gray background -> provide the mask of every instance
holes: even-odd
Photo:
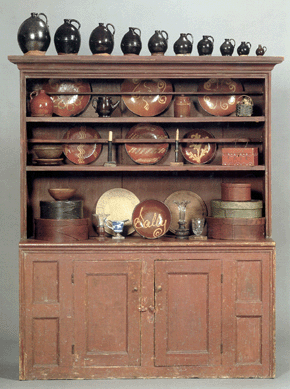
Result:
[[[0,97],[0,115],[1,119],[0,140],[0,186],[1,190],[0,213],[0,382],[0,388],[94,388],[123,388],[127,387],[138,388],[164,387],[181,388],[193,387],[200,388],[210,388],[213,384],[217,388],[246,387],[250,388],[263,387],[289,388],[290,384],[289,364],[290,360],[289,301],[289,273],[290,269],[289,252],[289,224],[290,198],[289,194],[290,142],[289,114],[290,108],[290,80],[289,76],[290,34],[290,3],[286,0],[237,0],[167,0],[163,1],[145,0],[93,0],[25,0],[8,0],[0,3],[0,34],[1,40],[0,63],[1,70]],[[80,21],[82,40],[80,54],[91,55],[88,44],[90,33],[100,22],[111,23],[116,27],[114,55],[121,55],[120,43],[129,26],[141,28],[143,47],[140,55],[148,55],[147,42],[156,29],[165,30],[169,33],[169,47],[167,55],[173,55],[173,43],[178,39],[180,32],[191,32],[194,37],[193,55],[197,55],[196,45],[203,35],[212,35],[215,39],[214,55],[220,55],[219,47],[225,38],[235,38],[238,47],[241,41],[251,41],[252,47],[250,55],[254,55],[259,43],[268,47],[267,56],[284,56],[286,61],[274,68],[272,79],[272,183],[273,209],[273,237],[277,244],[277,379],[271,380],[129,380],[18,382],[18,258],[19,224],[19,75],[17,67],[6,60],[8,55],[22,54],[16,40],[18,27],[32,12],[45,13],[48,17],[52,37],[65,18],[74,18]],[[56,54],[53,41],[46,55]]]

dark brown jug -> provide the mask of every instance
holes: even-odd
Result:
[[[213,51],[214,38],[211,36],[203,36],[203,39],[198,42],[197,49],[200,56],[205,55],[211,55]]]
[[[97,112],[100,117],[109,117],[114,110],[116,109],[120,102],[120,101],[115,102],[117,103],[113,103],[111,97],[105,96],[101,96],[97,98],[94,98],[92,101],[92,106],[95,108],[96,114]]]
[[[51,39],[46,16],[44,13],[31,13],[31,17],[25,20],[19,27],[17,37],[20,48],[24,54],[31,55],[43,55],[47,50],[50,44]],[[41,19],[40,16],[44,16],[45,20]]]
[[[168,34],[166,31],[162,30],[155,30],[155,31],[154,35],[150,38],[148,44],[148,48],[152,56],[153,55],[164,55],[167,50],[168,46],[167,41],[168,43]]]
[[[101,54],[105,55],[106,54],[108,55],[112,53],[114,46],[114,41],[115,27],[110,23],[108,23],[105,27],[104,23],[99,23],[99,26],[95,28],[92,32],[90,36],[89,42],[89,46],[92,53],[93,54]],[[109,29],[110,25],[112,29],[112,33]]]
[[[237,52],[239,56],[245,56],[249,54],[251,46],[251,43],[249,42],[242,41],[240,46],[237,48]]]
[[[81,26],[77,20],[73,19],[64,19],[64,24],[59,27],[56,31],[54,37],[54,42],[56,50],[59,55],[68,54],[77,54],[80,48],[81,38],[79,30]],[[72,24],[77,23],[77,27]]]
[[[259,56],[263,56],[267,50],[267,48],[265,46],[261,47],[263,46],[259,44],[257,49],[256,50],[256,55]]]
[[[181,33],[179,38],[174,44],[173,48],[176,55],[190,55],[192,51],[193,39],[193,37],[191,33]],[[191,38],[190,40],[188,37],[188,36]]]
[[[142,48],[141,37],[141,31],[139,28],[133,27],[129,27],[129,31],[123,36],[121,43],[121,49],[124,55],[139,55],[140,52]]]
[[[225,39],[225,41],[220,47],[220,51],[223,57],[224,56],[232,56],[236,43],[234,39]]]

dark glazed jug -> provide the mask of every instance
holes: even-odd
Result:
[[[176,55],[190,55],[192,51],[193,39],[193,37],[191,33],[181,33],[179,38],[174,44],[173,48]],[[188,35],[191,39],[189,41],[188,37]]]
[[[251,44],[252,43],[248,42],[247,43],[243,41],[242,43],[241,41],[241,45],[237,48],[237,52],[239,56],[243,56],[244,54],[244,56],[249,54],[251,46]]]
[[[77,20],[73,19],[64,19],[64,23],[56,31],[54,37],[54,42],[56,50],[59,55],[68,54],[77,54],[80,48],[81,38],[79,30],[81,26]],[[76,23],[77,27],[72,24],[72,23]]]
[[[266,46],[261,47],[263,46],[259,44],[257,49],[256,50],[256,55],[259,56],[263,56],[267,50]]]
[[[120,102],[121,101],[118,101],[114,104],[112,101],[111,97],[105,96],[101,96],[97,98],[94,98],[92,101],[92,105],[95,109],[96,113],[98,113],[100,117],[109,117],[114,110],[116,109]]]
[[[234,39],[225,39],[225,41],[220,47],[220,51],[223,57],[224,56],[232,56],[236,43]]]
[[[148,48],[152,56],[153,55],[164,55],[168,47],[168,34],[166,31],[162,30],[155,30],[155,34],[149,39],[148,44]]]
[[[205,55],[211,55],[213,50],[213,48],[214,38],[211,36],[203,36],[203,39],[198,42],[197,49],[200,56]]]
[[[48,48],[50,43],[51,39],[47,22],[47,18],[45,14],[41,13],[31,13],[31,17],[25,20],[19,27],[17,37],[20,48],[24,54],[31,55],[44,55]],[[44,15],[45,21],[39,17]]]
[[[93,55],[98,54],[109,55],[112,53],[114,46],[114,40],[115,28],[112,24],[108,23],[105,27],[104,23],[99,23],[99,26],[95,28],[92,32],[90,36],[89,42],[89,46],[92,53]],[[110,25],[112,29],[112,33],[109,29]]]
[[[121,49],[125,56],[126,55],[130,54],[139,55],[140,52],[142,47],[141,38],[141,32],[139,28],[131,27],[129,27],[129,31],[126,33],[122,39],[121,44]],[[138,35],[137,33],[136,31],[138,31]]]

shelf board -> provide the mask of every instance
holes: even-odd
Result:
[[[226,123],[247,122],[254,123],[265,122],[265,116],[238,117],[236,116],[212,116],[190,117],[183,118],[171,117],[139,117],[111,117],[107,118],[95,117],[96,118],[88,117],[27,117],[25,122],[32,123],[61,123],[59,124],[67,123],[69,124],[86,123],[103,124],[101,123],[110,124],[140,123],[165,123],[174,124],[181,123],[179,124],[188,123],[218,123],[222,122]]]
[[[104,172],[108,171],[113,172],[172,172],[181,171],[204,172],[209,171],[207,172],[223,171],[221,172],[234,171],[238,172],[241,171],[265,171],[265,165],[260,165],[251,167],[247,166],[233,166],[211,165],[195,165],[185,164],[183,165],[172,166],[170,165],[118,165],[114,167],[103,166],[97,165],[68,165],[46,166],[40,166],[34,165],[26,167],[26,171],[29,172],[53,171],[66,172],[71,171],[76,172],[80,171],[93,172]]]

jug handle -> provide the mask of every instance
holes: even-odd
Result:
[[[30,102],[33,98],[33,97],[37,96],[39,92],[40,91],[34,90],[36,91],[32,91],[30,94]]]
[[[136,29],[137,30],[139,31],[139,35],[141,38],[141,30],[139,28],[133,27],[134,33]],[[138,35],[138,34],[137,33],[137,35]]]
[[[71,19],[69,20],[71,24],[72,23],[75,22],[78,26],[77,27],[78,31],[80,29],[81,25],[78,21],[74,19]]]
[[[212,36],[208,36],[208,38],[211,38],[213,43],[214,43],[214,38]]]
[[[249,42],[245,43],[250,46],[251,49],[251,43]]]
[[[161,33],[161,34],[165,40],[168,40],[168,33],[166,31],[162,30]],[[167,35],[165,37],[163,34],[163,33]]]
[[[230,39],[230,43],[232,40],[234,42],[233,46],[235,47],[236,43],[234,39]]]
[[[109,222],[113,223],[111,221],[111,220],[104,219],[104,222],[106,226],[110,229],[114,231],[112,226],[108,225]]]
[[[110,23],[109,22],[106,26],[107,29],[109,30],[108,26],[111,26],[113,29],[112,35],[116,34],[115,33],[115,27]]]
[[[42,15],[43,16],[45,17],[45,23],[47,24],[48,23],[48,19],[46,15],[43,13],[39,13],[38,16]]]
[[[191,38],[191,43],[193,44],[194,39],[193,41],[193,35],[191,33],[187,33],[186,36],[190,36]]]
[[[267,47],[265,46],[263,46],[264,52],[268,51],[267,50]]]

